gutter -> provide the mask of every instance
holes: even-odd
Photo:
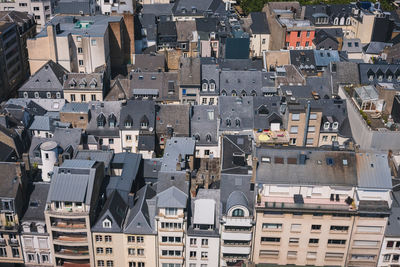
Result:
[[[303,145],[305,148],[306,144],[308,131],[309,126],[310,110],[310,101],[307,101],[307,105],[306,118],[304,134],[303,141]]]

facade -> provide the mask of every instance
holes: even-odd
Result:
[[[64,98],[69,102],[81,102],[98,101],[102,101],[107,93],[107,88],[105,80],[106,80],[104,71],[101,73],[93,73],[89,74],[83,73],[71,73],[64,75],[63,80],[63,90]]]
[[[61,167],[55,167],[50,186],[49,194],[47,198],[45,216],[46,222],[46,226],[50,235],[51,247],[51,252],[53,256],[52,261],[58,265],[71,264],[75,264],[79,266],[94,266],[94,257],[90,226],[94,222],[96,214],[95,209],[99,200],[101,186],[104,176],[104,164],[89,160],[66,160]]]
[[[63,107],[60,112],[60,121],[66,123],[70,123],[73,128],[80,128],[84,130],[86,130],[86,129],[88,125],[90,116],[88,115],[90,114],[89,109],[89,105],[86,103],[66,103]]]
[[[29,205],[27,210],[21,220],[22,229],[21,236],[21,244],[23,251],[26,266],[54,266],[51,253],[50,246],[49,233],[47,232],[44,215],[44,210],[45,208],[47,195],[49,190],[50,184],[46,183],[35,183],[33,191],[30,196]]]

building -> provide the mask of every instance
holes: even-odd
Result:
[[[303,265],[309,264],[318,265],[361,266],[376,266],[382,240],[391,202],[390,196],[391,182],[386,156],[377,154],[297,149],[258,149],[256,158],[258,163],[256,173],[257,201],[255,205],[255,228],[253,258],[256,264],[269,263],[284,265],[288,264]],[[378,192],[375,199],[371,199],[371,191]],[[289,174],[284,176],[281,171]]]
[[[4,52],[0,54],[0,87],[3,89],[0,95],[0,100],[5,100],[16,95],[16,92],[19,86],[24,82],[27,77],[27,73],[24,73],[24,63],[23,52],[21,49],[21,42],[17,24],[12,22],[6,22],[0,21],[0,49]]]
[[[201,79],[200,72],[201,66],[200,62],[200,58],[180,58],[180,68],[178,74],[179,94],[179,98],[182,103],[190,103],[192,104],[199,103],[199,95]]]
[[[49,60],[34,73],[18,90],[18,96],[21,98],[48,98],[53,99],[55,98],[60,99],[64,98],[63,87],[63,81],[64,77],[67,73],[67,70],[60,65]]]
[[[0,15],[1,18],[5,13],[9,13],[7,15],[16,19],[23,17],[30,17],[30,19],[34,19],[29,25],[28,29],[30,30],[32,26],[34,33],[41,31],[45,25],[50,19],[50,17],[54,15],[54,1],[49,0],[37,1],[22,1],[18,0],[16,1],[4,1],[0,3],[0,7],[1,13],[4,9],[4,13]],[[32,38],[31,34],[28,38]]]
[[[293,19],[289,18],[281,18],[277,20],[286,29],[285,48],[288,49],[312,49],[312,42],[314,38],[315,34],[315,27],[311,25],[310,21],[306,20]]]
[[[219,123],[218,127],[219,133],[240,134],[251,134],[253,131],[253,96],[237,97],[225,96],[219,98]]]
[[[313,41],[314,47],[318,50],[322,49],[327,50],[341,50],[343,38],[343,30],[340,28],[324,28],[320,29],[316,29],[315,37]]]
[[[24,208],[27,204],[28,186],[29,181],[22,163],[9,163],[3,162],[0,163],[1,177],[2,185],[0,195],[2,207],[2,211],[0,214],[1,225],[0,232],[1,236],[0,243],[0,251],[1,255],[0,259],[0,263],[7,263],[24,264],[24,256],[23,254],[19,231],[21,224],[20,220],[23,216]]]
[[[97,10],[96,7],[96,2],[94,1],[80,0],[61,0],[56,2],[55,5],[55,13],[58,14],[78,15],[82,16],[83,15],[88,16],[95,15]]]
[[[251,35],[250,42],[250,57],[261,57],[263,52],[265,52],[269,50],[270,35],[270,31],[268,26],[268,22],[265,13],[261,12],[251,12],[247,18],[243,20],[244,22],[244,26],[245,30]]]
[[[94,72],[89,74],[85,73],[69,73],[63,76],[63,90],[64,98],[69,102],[80,102],[99,101],[103,101],[108,91],[108,86],[106,77],[104,72],[97,73]]]
[[[75,73],[90,73],[95,72],[96,68],[105,65],[107,75],[114,68],[119,69],[121,66],[121,60],[125,57],[120,57],[121,53],[125,55],[125,44],[130,43],[126,39],[129,35],[125,28],[125,23],[122,16],[105,16],[101,15],[84,17],[64,15],[58,15],[51,19],[44,29],[36,35],[34,39],[29,39],[27,43],[28,47],[30,68],[32,73],[36,72],[43,64],[50,60],[63,66],[67,71]]]
[[[51,254],[50,246],[49,233],[47,232],[44,213],[48,193],[50,184],[46,183],[35,183],[33,186],[33,190],[30,195],[29,204],[27,210],[21,219],[22,230],[21,233],[21,244],[24,256],[26,266],[54,266],[52,260],[53,258]]]
[[[66,123],[66,122],[70,123],[73,128],[80,128],[84,130],[86,130],[87,127],[89,122],[90,116],[89,107],[88,103],[79,103],[75,102],[73,103],[66,103],[60,111],[59,113],[60,117],[60,121]]]
[[[104,176],[104,166],[102,162],[97,162],[90,160],[67,160],[59,167],[55,167],[50,186],[49,192],[46,203],[45,217],[46,221],[46,226],[50,235],[51,247],[51,252],[53,256],[52,262],[61,265],[75,264],[77,266],[95,266],[91,230],[91,225],[96,221],[96,208],[99,202],[102,184]]]
[[[220,203],[219,201],[220,193],[218,189],[200,189],[194,199],[192,199],[192,208],[193,212],[192,216],[191,223],[188,227],[186,238],[186,249],[185,253],[186,265],[187,267],[198,266],[219,266],[219,250],[220,246],[219,229],[219,207]]]

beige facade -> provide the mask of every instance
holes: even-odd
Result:
[[[89,121],[89,116],[88,112],[64,112],[60,111],[60,121],[62,122],[66,122],[71,123],[71,124],[73,128],[80,128],[84,130],[86,130],[87,125]]]
[[[312,110],[310,112],[310,118],[308,124],[307,136],[304,143],[304,137],[306,129],[306,125],[307,111],[303,106],[299,106],[294,109],[289,108],[288,117],[288,125],[287,129],[289,133],[290,138],[289,145],[298,146],[304,146],[317,147],[319,142],[320,128],[322,116],[322,111]]]
[[[64,99],[69,102],[82,102],[87,103],[93,101],[103,101],[104,96],[102,91],[94,90],[84,90],[74,89],[70,90],[68,89],[64,89]]]
[[[252,34],[251,38],[250,39],[250,52],[252,56],[257,57],[261,57],[264,50],[265,52],[269,50],[270,34]]]
[[[362,44],[365,44],[370,43],[375,19],[375,14],[371,13],[366,13],[360,10],[356,10],[356,11],[361,12],[364,14],[361,16],[354,16],[350,17],[351,23],[351,24],[348,28],[348,32],[349,34],[345,37],[350,38],[356,38],[360,39]]]

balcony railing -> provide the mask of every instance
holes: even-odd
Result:
[[[6,240],[4,238],[0,238],[0,245],[1,245],[5,246],[6,244]]]
[[[75,222],[74,223],[70,222],[53,222],[52,225],[54,227],[60,228],[73,229],[86,229],[86,224],[82,222],[81,223]]]
[[[83,236],[76,236],[60,235],[62,236],[55,237],[54,239],[55,241],[68,242],[72,242],[70,243],[77,242],[87,242],[87,237]]]
[[[19,246],[19,242],[18,239],[12,238],[8,240],[8,242],[10,246]]]
[[[268,208],[281,209],[303,210],[323,210],[342,211],[346,211],[348,212],[355,211],[357,210],[350,205],[343,205],[345,204],[340,205],[336,204],[327,204],[305,203],[298,203],[276,202],[262,202],[260,203],[256,203],[256,209]]]

